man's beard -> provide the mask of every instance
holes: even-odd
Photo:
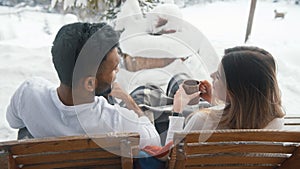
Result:
[[[110,93],[112,89],[110,85],[109,87],[104,90],[99,89],[99,88],[95,90],[95,96],[102,96],[106,98],[107,98]]]

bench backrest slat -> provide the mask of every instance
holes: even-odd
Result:
[[[31,165],[22,167],[22,169],[45,169],[64,168],[68,168],[72,167],[73,168],[84,169],[88,168],[89,169],[93,167],[104,168],[111,168],[118,169],[122,168],[120,163],[120,159],[108,159],[104,160],[98,159],[100,160],[85,160],[77,161],[79,160],[73,161],[67,161],[59,163],[49,163],[37,165]]]
[[[278,144],[274,145],[270,144],[265,144],[249,143],[242,146],[237,144],[221,144],[215,143],[217,144],[211,144],[207,145],[199,144],[190,145],[186,147],[186,154],[207,153],[225,153],[229,151],[232,152],[242,153],[246,152],[251,153],[280,153],[278,152],[284,153],[288,153],[292,152],[295,148],[294,146],[285,146],[282,144]]]
[[[271,166],[212,166],[214,167],[210,166],[199,167],[194,167],[194,166],[192,167],[186,167],[186,169],[272,169],[275,167]]]
[[[288,166],[294,166],[291,168],[300,168],[300,158],[297,153],[300,145],[300,132],[292,131],[266,130],[252,129],[246,129],[242,130],[218,130],[204,131],[186,132],[174,133],[174,140],[175,146],[174,146],[169,164],[169,168],[196,168],[203,169],[211,167],[212,168],[251,168],[255,169],[259,168],[264,169]],[[291,161],[291,159],[298,159],[299,161],[295,163],[295,160]]]
[[[127,166],[132,167],[133,163],[133,149],[137,149],[139,144],[139,133],[115,133],[113,134],[89,136],[84,135],[78,136],[71,136],[51,138],[27,139],[28,140],[10,141],[0,143],[0,166],[2,161],[3,165],[7,165],[9,169],[16,168],[34,169],[37,168],[65,168],[74,167],[81,168],[92,167],[96,168],[101,166],[107,168],[123,168]],[[2,152],[2,159],[1,157],[1,151]],[[16,167],[12,166],[16,165]]]

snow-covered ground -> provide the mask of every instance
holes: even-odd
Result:
[[[56,33],[61,26],[65,24],[77,21],[76,17],[72,15],[62,15],[46,13],[42,13],[33,8],[18,9],[14,8],[0,7],[0,18],[1,22],[0,31],[0,101],[0,141],[16,139],[16,131],[10,128],[5,119],[5,112],[11,96],[18,86],[26,79],[33,76],[43,76],[53,82],[58,83],[57,77],[52,64],[50,50],[52,42]],[[264,48],[273,54],[276,58],[278,66],[278,79],[282,94],[283,104],[287,114],[294,114],[298,113],[299,106],[300,86],[300,69],[298,66],[300,59],[296,56],[300,54],[300,24],[299,20],[300,16],[300,5],[296,5],[286,2],[272,3],[272,0],[257,1],[257,6],[254,19],[251,37],[246,45],[254,45]],[[207,37],[217,53],[221,56],[225,48],[231,47],[244,44],[247,23],[250,5],[250,0],[233,0],[231,1],[210,3],[188,7],[182,9],[184,19],[194,25]],[[285,19],[274,19],[274,8],[287,13]]]
[[[283,104],[287,114],[300,114],[299,111],[300,77],[300,71],[299,67],[300,61],[299,57],[300,55],[300,24],[299,20],[300,16],[300,5],[296,5],[292,2],[281,1],[278,3],[272,3],[272,1],[257,1],[251,36],[246,45],[253,45],[261,47],[267,50],[276,58],[278,66],[278,79],[282,94]],[[193,6],[182,10],[186,20],[198,27],[206,36],[212,44],[219,55],[221,55],[225,47],[226,48],[244,44],[246,29],[250,6],[250,0],[244,1],[218,2],[212,4],[208,4],[204,6]],[[274,19],[274,9],[287,13],[285,19]]]

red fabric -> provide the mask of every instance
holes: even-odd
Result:
[[[168,156],[170,150],[173,144],[173,141],[170,141],[169,143],[162,147],[160,146],[147,146],[143,148],[145,149],[141,149],[150,155],[155,157],[158,158],[163,158],[167,156]]]

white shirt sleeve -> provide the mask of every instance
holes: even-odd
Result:
[[[207,113],[199,112],[192,116],[185,126],[184,126],[184,122],[185,118],[183,117],[173,116],[169,116],[169,127],[166,139],[166,144],[171,141],[173,140],[174,134],[176,132],[180,132],[182,131],[187,132],[195,130],[214,129],[215,127],[214,123],[210,120],[208,115]]]
[[[177,132],[183,131],[184,119],[184,117],[173,116],[169,116],[169,126],[166,139],[166,144],[173,140],[174,133]]]
[[[129,132],[138,132],[140,135],[140,148],[144,148],[146,146],[150,145],[161,146],[160,136],[159,135],[155,127],[151,122],[146,116],[138,117],[138,116],[134,111],[115,105],[120,113],[120,120],[119,129],[120,131]]]
[[[24,89],[28,84],[30,82],[26,81],[15,91],[15,92],[11,99],[10,103],[7,108],[6,117],[7,120],[10,126],[11,127],[16,129],[25,127],[25,124],[24,124],[22,119],[20,110],[21,110],[20,106],[22,105],[21,101]]]

